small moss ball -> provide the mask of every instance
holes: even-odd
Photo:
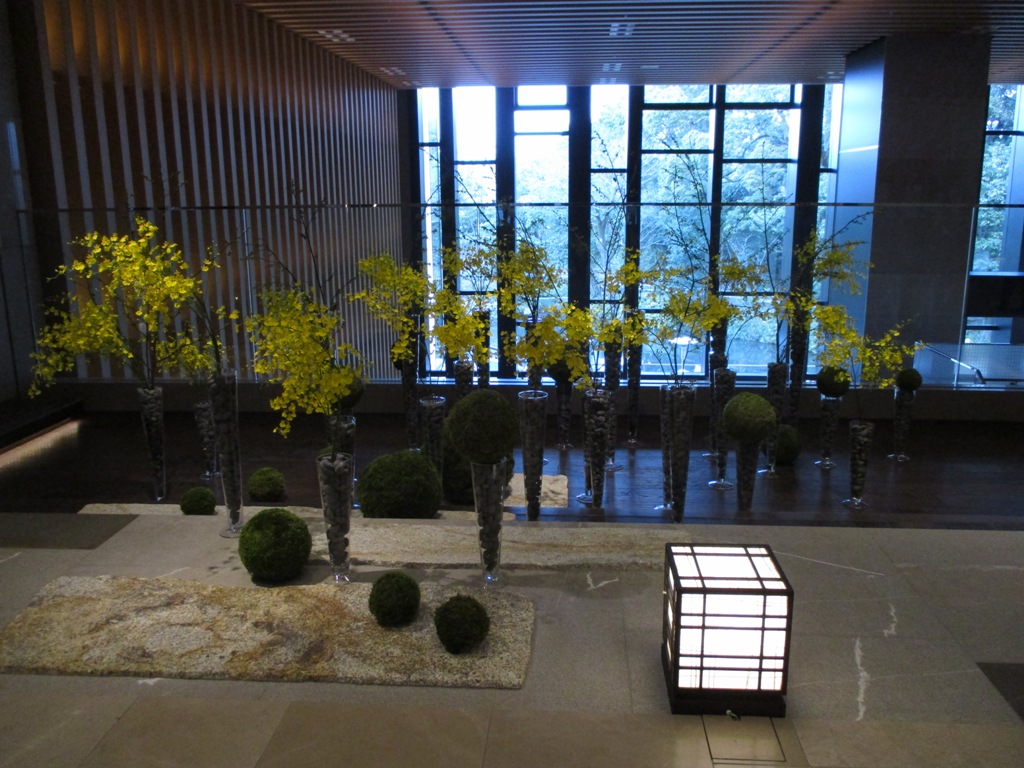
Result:
[[[454,654],[464,653],[477,647],[486,637],[490,628],[490,619],[484,606],[473,597],[465,595],[455,595],[444,603],[435,611],[434,620],[435,628],[439,639],[447,651]]]
[[[922,385],[923,379],[920,373],[915,368],[909,368],[900,371],[896,376],[896,387],[902,390],[914,391]]]
[[[186,515],[211,515],[215,514],[216,508],[216,498],[214,493],[210,488],[203,486],[193,488],[183,493],[180,503],[181,512]]]
[[[247,489],[251,502],[281,502],[285,496],[285,482],[283,474],[278,470],[271,467],[263,467],[256,470],[250,477],[247,484]]]
[[[311,535],[305,522],[292,512],[281,508],[268,508],[257,513],[244,526],[239,537],[238,551],[241,562],[254,579],[275,582],[283,582],[300,574],[308,561],[312,545]]]
[[[722,412],[723,426],[727,434],[741,444],[759,443],[771,434],[776,425],[777,418],[774,408],[763,396],[749,392],[742,392],[731,398],[726,404]]]
[[[442,494],[441,481],[433,464],[426,455],[414,450],[405,450],[379,456],[371,462],[361,474],[357,488],[360,506],[364,517],[373,518],[434,518],[440,508]]]
[[[512,452],[518,437],[518,417],[515,409],[504,396],[493,389],[478,389],[461,399],[451,410],[446,419],[448,432],[454,448],[471,462],[495,464]]]
[[[849,390],[851,381],[849,373],[844,369],[827,366],[820,370],[816,378],[816,385],[818,390],[824,395],[828,397],[842,397]]]
[[[776,464],[783,466],[790,466],[794,464],[801,450],[801,445],[798,432],[796,428],[787,424],[783,424],[779,426],[776,449]]]
[[[416,580],[403,571],[396,570],[387,572],[378,578],[372,586],[368,602],[369,610],[381,627],[395,627],[407,625],[417,618],[421,599],[420,589]]]

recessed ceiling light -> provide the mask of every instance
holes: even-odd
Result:
[[[606,63],[602,65],[602,72],[617,72],[621,71],[622,65],[621,63]]]
[[[380,70],[389,76],[402,76],[406,74],[401,68],[395,67],[388,66],[384,67],[380,67]]]
[[[609,31],[609,36],[614,37],[627,37],[632,36],[635,30],[635,23],[629,22],[612,22]]]
[[[654,64],[649,64],[645,65],[641,65],[640,68],[642,70],[656,70],[660,68],[660,65]]]
[[[355,42],[355,38],[342,30],[338,29],[334,29],[332,30],[318,30],[318,34],[327,39],[328,41],[336,43],[350,43]]]
[[[613,77],[602,77],[598,79],[598,83],[596,84],[603,85],[609,85],[617,83],[617,78]]]

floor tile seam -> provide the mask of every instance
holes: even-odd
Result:
[[[92,756],[98,752],[105,741],[113,736],[115,732],[124,720],[135,707],[139,705],[143,697],[138,694],[130,694],[132,697],[132,701],[117,717],[96,741],[92,748],[75,766],[70,768],[78,768],[89,765],[91,760]]]

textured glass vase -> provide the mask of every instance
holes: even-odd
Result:
[[[714,435],[716,470],[716,479],[708,482],[708,486],[716,490],[724,491],[733,489],[734,485],[726,479],[728,448],[728,441],[724,429],[724,420],[722,416],[725,406],[734,395],[736,378],[735,372],[725,367],[719,367],[713,370],[714,379],[712,385],[714,396],[713,411],[715,415],[714,422]]]
[[[538,520],[540,515],[540,499],[542,483],[543,458],[547,416],[547,393],[540,390],[526,390],[518,394],[524,482],[528,520]]]
[[[352,479],[353,465],[352,456],[347,454],[324,455],[317,459],[317,474],[326,530],[329,558],[335,583],[344,583],[350,581],[349,536],[352,507]]]
[[[428,396],[419,399],[421,437],[420,442],[421,450],[433,464],[437,472],[438,478],[443,478],[443,463],[444,459],[443,442],[443,428],[447,404],[444,396]]]
[[[501,569],[501,536],[504,493],[507,477],[506,459],[497,463],[491,464],[471,462],[471,473],[475,508],[477,517],[480,558],[485,589],[503,586],[505,582]]]
[[[814,463],[823,470],[830,470],[838,466],[832,457],[834,441],[838,423],[838,411],[842,401],[842,397],[821,396],[820,437],[821,458]]]
[[[150,468],[153,484],[153,496],[156,501],[162,501],[167,495],[163,391],[161,387],[137,388]]]
[[[866,508],[863,496],[866,479],[869,452],[874,429],[874,424],[866,422],[850,424],[850,497],[843,500],[843,505],[850,509],[859,510]]]
[[[214,374],[211,379],[211,395],[217,432],[217,444],[221,462],[221,483],[228,520],[226,527],[220,532],[223,537],[233,538],[239,535],[243,525],[242,502],[242,476],[237,395],[237,375],[233,372]]]
[[[694,388],[685,384],[674,384],[669,386],[670,452],[670,471],[671,475],[669,485],[673,522],[682,522],[684,514],[692,438],[692,429],[695,395]]]

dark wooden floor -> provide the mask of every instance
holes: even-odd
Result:
[[[850,493],[846,439],[839,438],[835,453],[840,467],[825,473],[813,465],[818,453],[817,425],[813,420],[800,425],[804,449],[793,468],[781,468],[776,478],[758,477],[752,511],[739,514],[734,492],[719,492],[706,487],[714,475],[712,462],[700,456],[707,448],[707,424],[697,421],[684,518],[686,522],[1024,530],[1024,426],[1014,423],[946,421],[915,422],[911,429],[910,462],[899,464],[887,459],[891,441],[888,421],[877,423],[865,494],[868,509],[851,513],[840,501]],[[88,413],[51,435],[0,454],[0,512],[75,512],[89,502],[152,502],[140,417],[136,412]],[[583,490],[583,460],[578,447],[562,453],[556,448],[553,421],[548,431],[546,474],[564,474],[569,478],[570,501],[567,507],[542,509],[542,519],[569,521],[670,522],[670,516],[655,509],[662,497],[661,463],[656,420],[643,420],[637,447],[628,447],[623,430],[616,458],[623,469],[607,475],[605,508],[597,510],[577,503],[574,496]],[[270,413],[247,413],[242,415],[243,475],[261,466],[274,466],[285,474],[290,505],[320,506],[312,459],[323,442],[320,420],[301,417],[287,440],[273,432],[277,419]],[[192,414],[179,412],[167,414],[168,464],[168,501],[176,502],[184,491],[202,483],[199,444]],[[377,455],[406,446],[400,416],[357,414],[357,470]],[[730,454],[729,479],[734,477],[734,457]],[[512,508],[521,517],[524,509]]]

